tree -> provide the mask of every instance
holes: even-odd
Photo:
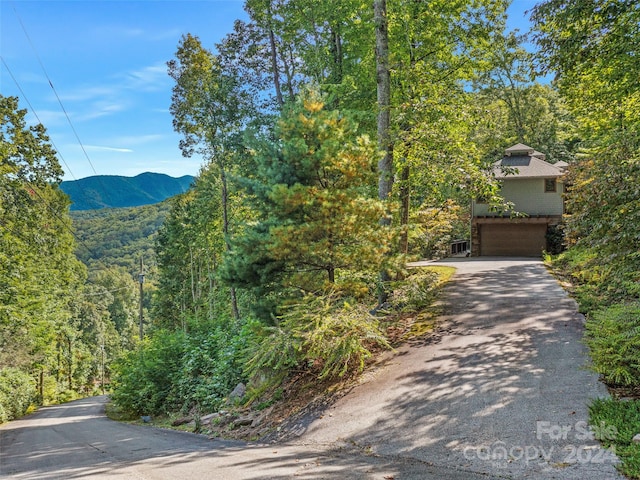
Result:
[[[547,155],[547,161],[571,161],[577,141],[574,121],[565,103],[554,86],[536,82],[534,67],[535,59],[534,54],[525,50],[521,45],[527,38],[512,32],[506,35],[496,34],[493,43],[494,48],[487,57],[488,67],[474,81],[477,95],[473,103],[479,107],[478,135],[475,139],[483,146],[484,156],[490,162],[501,156],[506,145],[521,143],[533,146]],[[479,130],[485,128],[484,134]]]
[[[640,44],[640,12],[635,1],[617,0],[602,2],[587,0],[572,2],[549,0],[536,6],[532,18],[537,28],[536,40],[540,48],[540,65],[544,72],[555,71],[558,89],[576,118],[582,140],[580,155],[571,170],[571,188],[567,197],[568,217],[566,231],[570,246],[588,251],[592,260],[590,268],[598,268],[601,285],[608,285],[617,298],[638,297],[637,283],[640,266],[640,213],[637,200],[640,165],[640,124],[638,108],[640,61],[637,54]]]
[[[62,172],[43,125],[26,126],[26,110],[18,109],[18,98],[0,96],[0,286],[0,368],[17,368],[32,374],[54,369],[58,334],[71,328],[73,299],[79,294],[86,274],[83,267],[73,255],[75,245],[68,214],[69,200],[58,188]]]
[[[259,215],[259,222],[248,226],[244,235],[236,239],[236,247],[227,261],[226,280],[257,292],[256,296],[272,302],[261,310],[263,318],[269,319],[286,298],[296,297],[302,292],[318,292],[354,282],[358,271],[377,268],[388,247],[388,235],[377,226],[383,211],[382,204],[373,198],[370,185],[374,175],[372,161],[375,157],[375,148],[366,137],[355,137],[355,124],[339,112],[326,110],[317,94],[310,92],[299,100],[294,107],[285,112],[276,129],[277,138],[275,142],[266,141],[256,148],[256,177],[245,180]]]
[[[386,6],[386,0],[375,0],[374,5],[374,21],[376,29],[376,67],[377,89],[377,130],[378,148],[382,156],[378,163],[379,178],[378,187],[378,196],[380,200],[386,201],[390,199],[393,183],[394,174],[393,163],[393,148],[390,136],[391,84],[389,62],[389,49],[388,24]],[[383,225],[390,225],[390,217],[381,220]]]
[[[218,58],[202,47],[198,38],[188,34],[182,38],[176,53],[176,59],[169,62],[169,74],[176,82],[173,91],[171,109],[174,129],[185,136],[179,144],[184,156],[192,156],[196,148],[210,163],[208,168],[215,168],[220,180],[220,193],[222,212],[222,230],[226,240],[227,250],[231,249],[231,232],[229,210],[229,188],[228,179],[229,171],[243,154],[241,135],[247,125],[254,110],[250,96],[242,89],[238,78],[225,71]],[[230,300],[235,318],[239,317],[235,288],[230,288]]]

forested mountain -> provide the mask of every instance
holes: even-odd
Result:
[[[132,207],[157,203],[175,195],[185,192],[193,182],[194,177],[187,175],[177,178],[163,174],[148,172],[132,177],[109,175],[98,175],[72,181],[63,181],[60,187],[72,200],[71,210],[86,210],[108,208]]]
[[[156,204],[127,208],[103,209],[71,212],[71,216],[78,243],[76,251],[77,257],[90,268],[97,268],[96,264],[125,267],[130,271],[136,271],[141,255],[147,265],[155,264],[154,243],[157,232],[164,221],[170,207],[167,200]]]

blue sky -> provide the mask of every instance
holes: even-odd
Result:
[[[0,94],[21,97],[21,107],[29,110],[28,121],[35,123],[37,118],[47,129],[61,160],[67,181],[97,174],[131,176],[148,171],[164,173],[174,176],[197,175],[202,159],[182,157],[178,145],[180,136],[173,132],[169,110],[172,82],[167,73],[166,62],[173,58],[181,35],[189,33],[199,36],[205,47],[210,48],[231,30],[236,19],[247,19],[242,0],[66,0],[0,0],[0,53],[4,63],[0,65]],[[510,26],[525,31],[529,27],[523,12],[536,4],[530,0],[515,0],[510,10]],[[64,112],[68,113],[73,129]]]

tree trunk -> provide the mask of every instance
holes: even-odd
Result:
[[[223,232],[227,251],[230,252],[232,248],[229,238],[228,200],[228,194],[227,179],[224,164],[220,161],[219,168],[220,166],[221,189],[221,197],[223,220]],[[235,321],[240,318],[237,301],[237,297],[235,287],[231,286],[230,289],[230,298],[232,311]]]
[[[277,63],[277,52],[276,48],[275,35],[272,27],[270,23],[267,28],[268,28],[270,47],[271,60],[272,66],[274,86],[276,93],[276,97],[279,108],[283,106],[283,99],[281,89],[278,66]],[[271,7],[271,3],[269,0],[268,5],[267,17],[269,20],[269,23],[272,17]]]
[[[401,174],[400,194],[401,202],[401,223],[402,229],[400,243],[400,252],[406,254],[408,253],[408,229],[409,223],[410,201],[410,191],[411,191],[409,183],[410,173],[410,168],[408,165],[404,165]]]
[[[377,121],[378,149],[385,154],[378,162],[379,180],[378,194],[381,201],[388,202],[391,195],[393,184],[393,151],[390,136],[390,80],[389,61],[388,28],[386,9],[386,0],[374,0],[374,20],[376,36],[376,61],[377,95],[378,110]],[[384,303],[388,296],[386,284],[390,279],[388,274],[384,268],[380,273],[381,286],[378,297],[379,304]],[[380,226],[387,227],[391,225],[391,217],[388,211],[386,216],[380,220]]]

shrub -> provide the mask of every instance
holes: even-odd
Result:
[[[640,385],[640,303],[636,302],[629,304],[620,304],[594,311],[587,319],[585,341],[591,352],[594,370],[602,375],[607,383],[629,386],[635,386]]]
[[[219,325],[200,329],[187,334],[180,331],[157,330],[143,343],[140,350],[128,353],[114,365],[114,371],[112,400],[118,408],[128,413],[157,415],[181,410],[185,413],[195,408],[201,411],[214,411],[238,382],[243,380],[241,362],[245,347],[246,332],[238,325]]]
[[[4,368],[0,370],[0,424],[20,417],[27,413],[30,406],[36,403],[37,398],[36,389],[36,382],[30,375],[16,368]]]
[[[182,363],[185,346],[184,334],[180,332],[156,331],[154,335],[144,341],[138,350],[128,352],[113,365],[113,392],[111,396],[114,403],[123,410],[138,414],[155,414],[169,412],[176,406],[172,404],[172,398],[175,398],[175,381],[178,377]]]
[[[378,322],[362,304],[351,305],[346,301],[331,294],[327,296],[308,295],[298,304],[287,307],[277,326],[264,329],[262,338],[254,344],[247,371],[253,377],[267,373],[271,378],[280,378],[290,368],[295,365],[300,365],[317,370],[320,379],[342,376],[351,371],[362,371],[366,359],[371,356],[371,349],[375,346],[388,347],[388,342],[378,327]]]
[[[226,397],[239,382],[243,380],[243,372],[241,364],[245,347],[245,338],[246,332],[238,326],[231,325],[226,327],[219,326],[210,331],[193,334],[187,337],[187,345],[182,361],[182,365],[177,381],[177,392],[182,404],[182,408],[185,413],[194,407],[201,411],[213,411],[219,407]]]
[[[418,312],[431,306],[437,297],[439,289],[454,273],[455,269],[451,267],[437,266],[431,266],[431,267],[412,270],[411,275],[393,287],[393,291],[388,300],[389,305],[393,310],[403,312]]]

